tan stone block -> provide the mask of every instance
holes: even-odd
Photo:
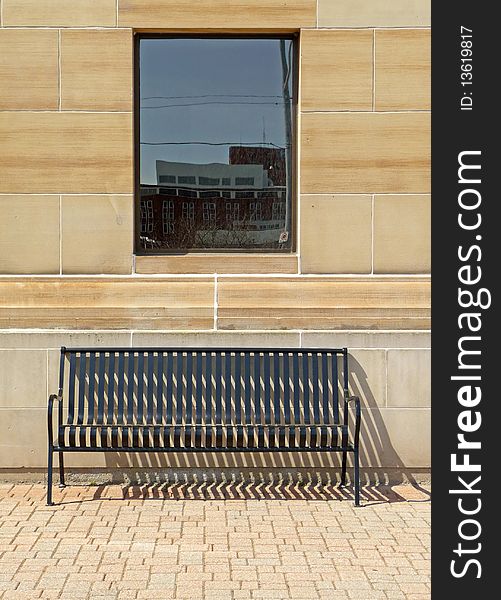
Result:
[[[301,109],[305,111],[312,110],[372,110],[373,48],[373,32],[369,30],[302,30],[301,35]]]
[[[388,114],[376,113],[303,113],[301,121],[301,189],[302,193],[392,193],[407,192],[411,193],[428,192],[430,188],[430,114],[424,113]]]
[[[429,110],[431,106],[431,30],[383,30],[375,32],[375,107],[377,111],[392,110]]]
[[[262,28],[266,29],[312,27],[316,25],[316,0],[198,0],[195,11],[191,0],[119,0],[119,27],[150,27],[200,28],[204,30],[210,28]]]
[[[129,467],[131,460],[131,454],[123,453],[114,453],[108,452],[106,453],[66,453],[64,456],[65,467],[74,468],[81,468],[93,470],[102,470]],[[143,466],[147,467],[148,456]],[[56,471],[54,475],[57,481]],[[56,456],[55,461],[58,461]]]
[[[63,273],[102,273],[125,274],[132,272],[133,240],[133,196],[100,196],[62,196],[62,265]]]
[[[3,25],[8,26],[67,26],[71,27],[86,26],[103,26],[114,27],[116,23],[116,0],[71,0],[71,3],[66,0],[3,0]]]
[[[363,407],[367,408],[386,407],[386,354],[384,350],[350,350],[349,355],[349,385],[350,393],[359,396]]]
[[[365,466],[404,467],[429,468],[431,463],[431,409],[407,409],[385,408],[387,409],[364,410],[362,415],[361,454],[361,464]]]
[[[20,408],[47,407],[47,352],[43,350],[0,350],[0,408]]]
[[[205,255],[196,253],[191,255],[177,256],[137,256],[135,264],[137,273],[148,274],[160,274],[217,273],[251,274],[278,273],[292,274],[298,272],[298,257],[294,255],[277,254],[267,255],[217,254]]]
[[[48,193],[133,193],[132,114],[117,114],[17,112],[0,113],[0,128],[4,134],[0,157],[0,170],[3,176],[0,182],[0,192],[13,193],[27,192]]]
[[[40,30],[17,30],[1,29],[0,34],[0,55],[2,59],[0,63],[0,110],[35,109],[58,109],[58,31]]]
[[[214,324],[214,279],[206,277],[188,278],[100,277],[76,277],[66,276],[58,278],[11,278],[7,281],[0,280],[0,328],[47,328],[108,330],[117,329],[210,329]]]
[[[248,279],[241,277],[232,278],[221,276],[218,281],[218,328],[223,329],[429,329],[429,281],[425,279],[360,277],[355,279],[343,277],[307,277],[287,278],[259,277]]]
[[[372,348],[430,348],[431,344],[431,334],[428,332],[422,332],[394,331],[390,332],[368,331],[363,332],[357,331],[339,331],[309,332],[305,331],[301,337],[303,347],[344,347],[361,349]],[[0,335],[0,345],[2,339]]]
[[[301,242],[300,240],[301,269],[303,273],[370,273],[372,265],[372,196],[359,196],[303,195],[301,199],[300,218]]]
[[[133,39],[132,30],[64,30],[61,34],[61,81],[62,109],[75,110],[132,111]]]
[[[299,348],[299,332],[234,332],[228,331],[196,332],[162,332],[138,331],[132,333],[132,345],[138,347],[146,346],[169,347],[201,347],[246,348]]]
[[[374,212],[374,273],[429,273],[431,268],[431,198],[427,195],[409,196],[390,195],[375,197]]]
[[[16,408],[0,408],[0,464],[4,468],[37,467],[46,467],[47,435],[47,407],[43,408],[33,408],[29,410]]]
[[[0,349],[20,349],[24,348],[31,349],[52,349],[59,350],[61,346],[74,347],[117,346],[123,347],[130,345],[131,332],[108,331],[98,332],[90,331],[86,332],[78,331],[65,330],[51,331],[12,331],[4,330],[0,332]]]
[[[59,273],[59,196],[0,195],[0,273]]]
[[[424,350],[388,350],[388,407],[419,408],[427,408],[431,406],[431,351]]]
[[[396,2],[389,0],[340,0],[319,0],[318,7],[318,26],[323,27],[370,27],[395,26],[399,27],[412,26],[429,26],[431,19],[431,0],[400,0]]]

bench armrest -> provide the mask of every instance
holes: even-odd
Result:
[[[361,420],[361,407],[360,398],[357,396],[347,396],[345,399],[348,404],[354,403],[355,409],[355,420],[354,443],[354,447],[358,448],[359,443],[359,439]]]
[[[60,422],[61,416],[61,408],[62,396],[58,394],[51,394],[48,399],[48,411],[47,415],[48,431],[48,435],[49,445],[52,446],[53,444],[53,407],[54,401],[59,401],[58,419]]]

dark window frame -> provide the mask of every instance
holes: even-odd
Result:
[[[288,256],[297,252],[297,226],[299,197],[298,174],[298,155],[299,133],[298,129],[299,69],[300,60],[299,33],[295,32],[284,34],[270,31],[265,34],[249,33],[234,34],[221,32],[217,33],[198,34],[186,33],[134,33],[134,78],[133,95],[134,99],[133,108],[134,140],[134,192],[133,196],[134,208],[134,255],[139,256],[182,256],[190,254],[241,254],[256,255],[275,254]],[[278,248],[209,248],[171,249],[157,249],[148,251],[140,247],[141,224],[140,203],[140,91],[140,60],[139,51],[141,39],[167,39],[284,39],[293,41],[293,66],[292,77],[293,101],[291,105],[292,112],[291,151],[291,169],[290,188],[291,210],[289,235],[291,236],[290,247],[284,249]]]

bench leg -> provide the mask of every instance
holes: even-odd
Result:
[[[59,452],[59,474],[60,480],[59,487],[64,489],[65,485],[64,470],[64,465],[63,452]]]
[[[358,448],[354,450],[354,486],[355,502],[355,506],[360,506],[360,485],[359,462],[359,452]]]
[[[48,506],[52,506],[54,504],[52,500],[52,481],[53,459],[53,453],[52,448],[49,447],[48,454],[48,462],[47,485],[47,500],[46,502]]]
[[[342,486],[344,486],[346,482],[347,459],[347,451],[345,450],[343,451],[342,462],[341,485]]]

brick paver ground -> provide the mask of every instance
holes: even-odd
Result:
[[[186,489],[183,500],[156,488],[70,486],[63,491],[55,490],[56,507],[45,507],[43,485],[4,485],[0,485],[0,598],[8,600],[45,598],[75,600],[82,599],[251,599],[428,600],[430,596],[429,532],[431,507],[426,494],[404,485],[388,493],[364,490],[364,507],[356,509],[351,501],[325,497],[320,490],[312,499],[300,490],[294,499],[238,499],[192,499]]]

